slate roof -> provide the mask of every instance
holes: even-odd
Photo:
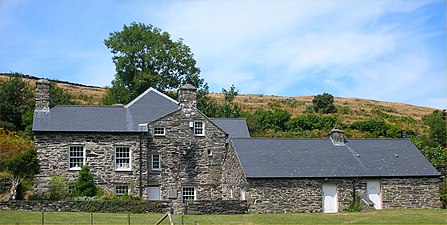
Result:
[[[393,177],[426,176],[438,176],[440,175],[428,161],[412,143],[409,139],[351,139],[346,142],[345,146],[335,146],[330,139],[282,139],[260,138],[251,138],[249,139],[233,139],[232,142],[239,158],[244,172],[247,178],[314,178],[318,177],[322,178],[341,177]]]
[[[150,88],[126,105],[102,106],[57,106],[53,107],[48,110],[35,110],[34,114],[33,131],[66,132],[146,132],[147,128],[146,124],[162,117],[179,109],[178,102],[152,88]],[[245,119],[231,119],[211,118],[210,120],[218,126],[231,137],[246,138],[250,137]],[[187,88],[195,88],[192,86]]]
[[[85,132],[136,132],[147,131],[147,126],[139,126],[139,124],[145,124],[179,109],[178,102],[152,88],[150,88],[125,106],[121,105],[111,106],[57,106],[53,107],[48,110],[34,110],[33,131]]]
[[[219,127],[226,133],[229,134],[229,138],[250,138],[250,136],[246,122],[246,120],[242,118],[210,118],[211,121]]]

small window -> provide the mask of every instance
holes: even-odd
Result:
[[[84,151],[83,146],[69,146],[69,154],[68,152],[69,158],[69,170],[80,170],[81,168],[84,164]]]
[[[204,136],[204,122],[202,121],[194,121],[194,135],[197,136]]]
[[[130,171],[130,161],[131,163],[130,156],[130,151],[129,147],[116,147],[115,150],[115,170],[120,171]]]
[[[118,196],[122,196],[126,194],[129,194],[129,189],[127,185],[116,185],[115,187],[116,195]]]
[[[153,154],[152,157],[152,170],[159,170],[161,169],[160,160],[160,155],[158,154]]]
[[[195,188],[193,187],[183,187],[182,190],[182,195],[183,203],[185,204],[190,203],[195,200],[196,200],[196,195]]]
[[[213,154],[212,149],[208,149],[207,152],[208,152],[208,156],[212,156]]]
[[[154,130],[154,136],[165,136],[165,128],[163,127],[155,127]]]

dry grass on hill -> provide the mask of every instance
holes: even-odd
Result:
[[[406,129],[410,129],[422,132],[425,128],[421,121],[424,116],[434,111],[436,109],[425,107],[417,106],[401,103],[388,102],[355,98],[347,98],[335,97],[335,103],[338,110],[337,116],[343,123],[351,123],[357,121],[361,121],[373,118],[385,118],[388,122],[400,125]],[[313,96],[284,97],[280,96],[252,95],[249,94],[245,95],[240,95],[236,97],[235,101],[240,104],[243,109],[251,113],[262,109],[267,110],[276,107],[286,110],[292,114],[292,117],[306,112],[306,105],[312,102]],[[84,104],[99,105],[101,97],[106,93],[106,88],[57,81],[57,85],[75,96],[77,100]],[[210,94],[210,97],[219,102],[223,101],[223,94]],[[29,76],[25,76],[23,79],[34,85],[36,80],[40,78]],[[0,74],[0,79],[7,79],[12,75],[8,74]]]

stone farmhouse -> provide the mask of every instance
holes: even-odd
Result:
[[[187,84],[178,89],[178,102],[151,87],[127,105],[99,106],[61,106],[49,107],[49,81],[39,79],[37,86],[33,128],[35,135],[35,145],[42,170],[35,178],[35,192],[40,193],[48,192],[51,176],[60,175],[66,178],[70,183],[74,182],[82,165],[88,165],[93,173],[96,184],[106,191],[122,195],[126,193],[155,201],[159,200],[171,202],[174,207],[180,208],[186,202],[198,200],[238,200],[247,201],[249,212],[336,212],[346,209],[352,198],[353,189],[361,196],[363,201],[376,209],[387,208],[437,208],[441,206],[439,186],[442,181],[441,175],[408,139],[346,139],[342,131],[334,129],[328,139],[288,139],[250,138],[245,119],[208,118],[196,108],[196,88]]]

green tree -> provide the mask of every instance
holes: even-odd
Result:
[[[83,165],[79,173],[79,176],[76,181],[72,192],[73,196],[78,197],[86,196],[87,197],[92,197],[96,195],[96,186],[93,179],[93,175],[91,174],[90,169],[87,165]]]
[[[14,76],[5,81],[0,81],[0,121],[3,121],[3,123],[10,124],[9,128],[13,128],[15,130],[22,130],[26,127],[22,123],[22,116],[28,111],[32,110],[34,106],[34,94],[32,87],[27,83],[20,78],[16,76]],[[4,127],[8,128],[8,126]]]
[[[334,104],[334,98],[331,94],[325,93],[321,94],[323,95],[319,95],[315,96],[313,100],[312,99],[313,107],[315,112],[327,114],[328,113],[335,113],[338,111],[337,110]]]
[[[428,115],[423,118],[424,124],[428,125],[429,127],[429,138],[437,144],[445,148],[447,143],[445,142],[447,141],[446,136],[446,113],[445,109],[444,111],[435,110],[435,111]]]
[[[177,41],[172,41],[170,36],[167,32],[163,32],[158,28],[140,23],[133,22],[128,26],[125,24],[122,31],[110,33],[109,38],[104,41],[105,45],[110,49],[113,54],[112,58],[116,68],[116,73],[115,78],[103,99],[103,103],[108,104],[120,103],[125,104],[129,102],[150,87],[163,91],[179,88],[183,84],[189,83],[201,90],[204,81],[199,77],[200,69],[196,67],[196,62],[189,47],[185,45],[181,39]]]
[[[0,166],[4,172],[6,172],[12,175],[10,194],[10,199],[15,200],[18,195],[17,191],[19,187],[24,179],[32,179],[34,175],[38,173],[40,168],[38,162],[37,155],[34,149],[30,149],[23,152],[17,154],[13,157],[9,159],[0,161]]]

